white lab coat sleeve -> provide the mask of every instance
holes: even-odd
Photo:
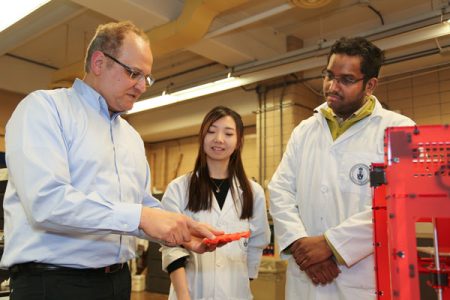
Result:
[[[248,242],[247,265],[250,278],[257,278],[263,250],[267,246],[270,241],[270,230],[268,222],[266,203],[264,192],[261,186],[255,183],[251,182],[253,187],[254,199],[253,212],[253,216],[250,221],[250,227],[251,235]]]
[[[308,236],[304,225],[300,217],[298,206],[296,201],[297,185],[297,176],[300,165],[300,161],[299,156],[302,150],[300,146],[302,123],[295,128],[288,142],[286,150],[281,161],[268,186],[270,194],[270,201],[269,210],[273,220],[276,240],[277,239],[282,258],[287,258],[283,251],[295,241],[300,238]]]
[[[172,247],[162,246],[159,250],[162,254],[162,269],[167,272],[167,267],[173,262],[183,257],[189,256],[189,252],[187,249],[180,247]]]
[[[165,210],[178,213],[183,213],[184,209],[186,205],[187,193],[187,185],[186,180],[181,180],[177,178],[169,184],[165,192],[161,201],[162,206]],[[159,249],[162,254],[162,266],[163,270],[167,271],[167,266],[176,260],[182,257],[189,256],[190,252],[186,249],[182,247],[169,247],[163,246]],[[181,178],[186,179],[186,177]]]
[[[325,234],[328,240],[343,259],[348,267],[350,267],[364,258],[372,254],[373,252],[373,235],[372,212],[371,208],[366,210],[352,216],[337,226],[326,231]]]

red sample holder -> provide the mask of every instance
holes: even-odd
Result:
[[[387,128],[385,136],[385,164],[372,164],[371,183],[373,190],[373,206],[375,265],[377,289],[377,298],[385,300],[392,299],[411,300],[420,299],[419,273],[426,273],[430,275],[429,283],[437,293],[436,299],[450,299],[450,157],[450,126],[430,126],[404,127]],[[419,247],[420,252],[431,254],[430,258],[419,257],[416,236],[416,222],[429,222],[433,224],[434,247],[425,248]]]
[[[220,235],[213,239],[206,239],[206,237],[203,241],[204,244],[215,244],[222,243],[222,242],[226,243],[238,240],[242,238],[249,238],[250,236],[250,231],[246,231],[244,232],[232,233]]]

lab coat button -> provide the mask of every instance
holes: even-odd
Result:
[[[328,191],[328,187],[326,186],[321,186],[321,190],[324,194],[325,193]]]

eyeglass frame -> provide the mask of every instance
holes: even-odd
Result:
[[[146,86],[150,87],[151,86],[155,83],[155,78],[150,74],[146,75],[140,71],[138,71],[127,65],[119,61],[118,59],[111,55],[107,53],[102,51],[103,54],[121,66],[126,70],[130,77],[130,79],[134,80],[137,82],[144,78],[146,83]]]
[[[334,74],[325,68],[321,72],[321,78],[322,76],[323,80],[332,81],[334,80],[339,84],[346,87],[349,87],[361,81],[366,79],[366,75],[361,78],[352,78],[349,81],[350,77],[348,75],[340,76],[334,76]],[[343,78],[348,81],[342,81]]]

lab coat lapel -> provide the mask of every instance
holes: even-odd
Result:
[[[345,132],[334,141],[334,145],[337,145],[350,138],[354,135],[359,132],[370,122],[373,117],[374,116],[370,115],[365,118],[359,121],[346,130]]]

